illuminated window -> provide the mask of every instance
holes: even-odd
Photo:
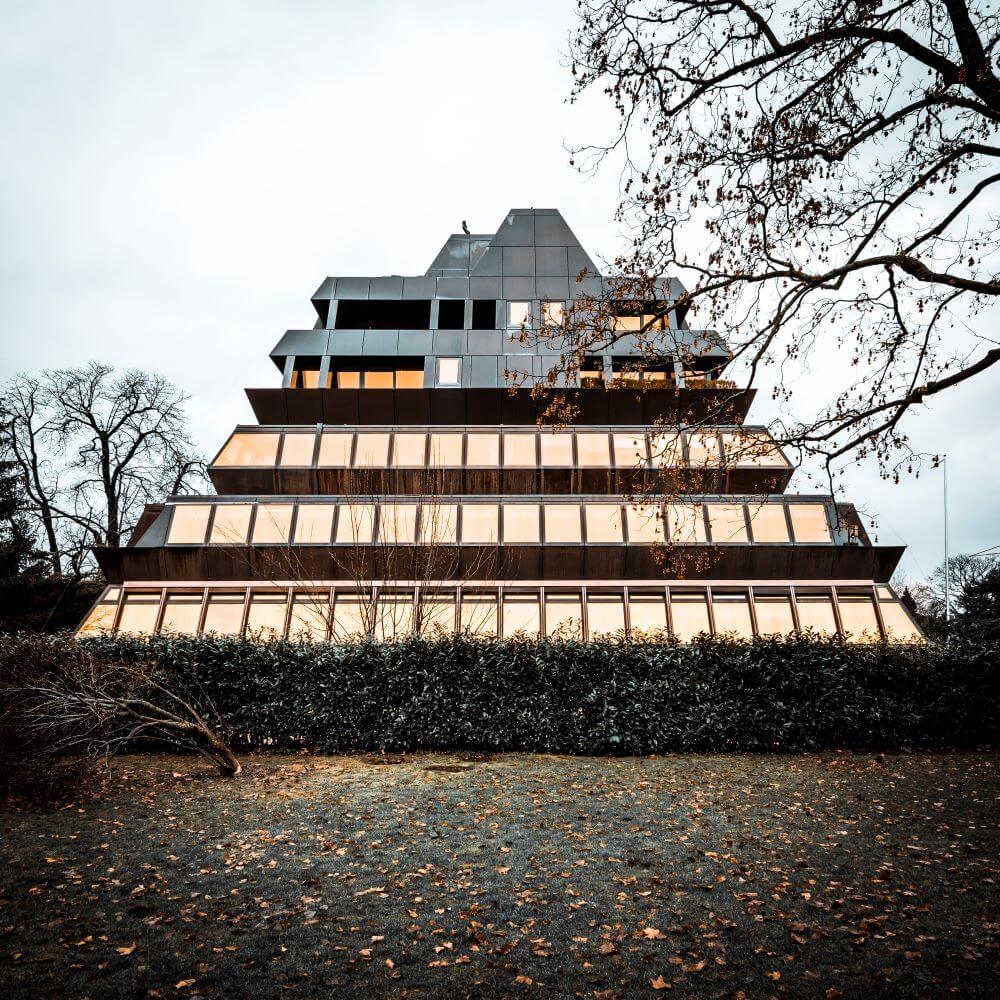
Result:
[[[613,433],[615,463],[618,468],[641,468],[646,464],[645,439],[643,435],[628,433]]]
[[[280,460],[280,465],[284,467],[291,466],[308,466],[312,464],[315,439],[315,432],[307,433],[285,433]]]
[[[582,639],[582,605],[580,592],[546,592],[545,603],[546,635],[563,639]]]
[[[812,594],[798,592],[796,596],[796,605],[798,613],[800,628],[804,631],[810,631],[821,636],[828,636],[837,634],[836,622],[833,609],[832,600],[829,594]]]
[[[682,439],[679,432],[662,432],[649,435],[650,445],[651,463],[653,467],[662,468],[677,467],[683,464],[683,452]]]
[[[581,523],[579,506],[575,504],[560,503],[562,504],[545,504],[543,507],[545,523],[545,538],[547,543],[581,543]]]
[[[395,387],[398,389],[423,389],[424,372],[422,370],[397,370],[395,374]]]
[[[394,388],[394,372],[383,370],[366,370],[364,373],[364,388],[367,390],[385,390]]]
[[[339,371],[336,373],[337,387],[341,389],[360,389],[360,371]]]
[[[161,633],[169,633],[183,635],[197,635],[203,599],[201,592],[180,592],[167,592],[160,629]]]
[[[440,504],[424,503],[421,508],[420,527],[420,541],[424,544],[432,545],[445,544],[455,544],[457,537],[458,504]]]
[[[245,632],[247,636],[258,637],[262,639],[279,639],[283,637],[285,629],[287,602],[286,594],[281,592],[253,592],[251,595]]]
[[[374,513],[375,509],[373,504],[343,504],[339,509],[336,531],[336,543],[371,543],[373,536]]]
[[[239,635],[242,627],[245,598],[243,592],[214,592],[209,594],[202,634],[233,635]]]
[[[79,629],[79,635],[98,635],[107,634],[112,631],[117,608],[117,602],[103,602],[95,605]]]
[[[830,526],[827,518],[825,504],[802,504],[794,503],[788,505],[789,514],[792,525],[794,540],[798,543],[826,543],[831,542]]]
[[[508,503],[503,504],[504,534],[504,543],[538,543],[540,538],[539,531],[539,509],[537,504],[529,504]]]
[[[527,327],[531,326],[531,301],[512,301],[508,303],[508,314],[507,325],[509,329],[516,329],[523,326]]]
[[[621,510],[619,504],[602,504],[586,503],[585,508],[587,539],[588,543],[618,543],[623,542]]]
[[[707,506],[712,535],[713,544],[738,543],[744,543],[748,541],[748,537],[742,504],[708,504]]]
[[[921,642],[923,638],[919,630],[907,613],[901,603],[893,599],[881,601],[879,606],[886,631],[888,640],[899,642]]]
[[[733,635],[742,639],[753,639],[753,630],[747,593],[725,593],[713,592],[712,598],[715,623],[715,631],[717,635]]]
[[[559,326],[563,323],[564,309],[564,303],[561,301],[546,301],[541,303],[541,320],[543,325],[548,326]]]
[[[692,432],[687,435],[689,460],[689,464],[693,467],[720,466],[720,454],[718,438],[713,432]]]
[[[379,538],[380,542],[397,543],[407,543],[415,541],[417,504],[405,504],[385,503],[380,506],[379,517]]]
[[[385,468],[387,463],[389,443],[389,433],[358,433],[354,465],[358,468],[363,467]]]
[[[298,377],[297,381],[293,382],[293,386],[308,389],[314,389],[319,388],[319,369],[301,369],[296,373]]]
[[[612,329],[618,331],[638,332],[641,327],[641,315],[618,315],[613,317],[612,322]]]
[[[495,592],[464,591],[462,595],[460,610],[460,628],[463,633],[484,637],[496,637],[498,628],[498,611],[497,596]]]
[[[209,542],[215,544],[238,544],[246,542],[251,514],[252,506],[248,504],[218,504],[215,508],[215,512]]]
[[[622,593],[601,593],[589,592],[587,596],[587,613],[589,638],[593,638],[625,632],[624,602]]]
[[[390,592],[382,591],[377,602],[374,635],[376,641],[387,642],[410,635],[413,630],[413,594],[409,592]]]
[[[507,590],[503,597],[503,638],[510,638],[519,635],[533,638],[538,636],[540,629],[540,610],[538,593],[511,592]]]
[[[118,627],[119,634],[127,634],[148,635],[154,632],[159,611],[160,599],[160,593],[140,593],[130,592],[125,595]]]
[[[278,447],[279,435],[274,433],[236,433],[229,440],[216,460],[216,466],[235,466],[268,467],[274,466]]]
[[[756,614],[758,631],[761,636],[779,636],[791,634],[795,631],[790,599],[788,595],[772,594],[759,594],[755,592],[754,603]]]
[[[728,465],[777,466],[786,467],[787,463],[768,433],[757,431],[728,431],[721,434]]]
[[[689,642],[701,633],[710,634],[711,630],[705,593],[692,591],[672,591],[670,595],[670,606],[674,634],[680,641]]]
[[[284,543],[289,540],[290,534],[293,505],[289,504],[258,504],[256,511],[252,539],[254,544],[271,544]]]
[[[433,467],[443,467],[458,468],[462,466],[462,433],[431,433],[430,438],[430,455],[429,464]],[[487,435],[479,435],[476,437],[487,437]],[[480,461],[476,464],[484,464]]]
[[[529,467],[533,468],[537,466],[536,449],[536,435],[532,433],[504,433],[503,437],[504,455],[504,466],[509,467]]]
[[[303,504],[298,507],[295,529],[295,542],[302,544],[328,544],[331,539],[334,513],[335,507],[330,504]]]
[[[497,542],[499,537],[498,526],[498,504],[464,504],[462,508],[462,541],[466,544],[492,544]]]
[[[373,595],[338,591],[335,598],[332,634],[337,641],[355,641],[371,634],[373,630],[376,613]]]
[[[195,504],[178,504],[172,507],[172,512],[169,532],[167,542],[175,544],[197,544],[204,543],[211,509],[211,505]]]
[[[638,639],[644,637],[656,637],[667,629],[667,619],[664,592],[647,592],[631,590],[629,594],[629,613],[632,639]]]
[[[667,517],[670,541],[674,543],[687,544],[704,544],[707,540],[705,526],[701,504],[695,503],[690,504],[674,503],[667,505]]]
[[[438,386],[453,387],[457,387],[461,385],[461,358],[449,357],[438,358],[437,365],[437,382]]]
[[[321,436],[318,464],[321,467],[330,467],[345,468],[349,466],[353,437],[353,433],[323,432]]]
[[[456,600],[455,593],[451,591],[440,592],[434,591],[425,591],[422,596],[419,615],[419,631],[421,635],[428,636],[446,635],[455,631]]]
[[[541,462],[542,466],[548,466],[553,467],[557,466],[568,467],[573,465],[572,437],[569,433],[551,432],[544,432],[540,434]]]
[[[786,543],[790,541],[785,514],[785,505],[780,503],[752,502],[748,507],[752,534],[755,543]]]
[[[578,458],[579,466],[584,467],[610,468],[609,437],[607,433],[576,433]]]
[[[392,459],[394,467],[423,467],[425,463],[425,455],[426,435],[422,433],[396,433],[393,440]]]
[[[878,641],[881,637],[872,596],[853,594],[838,594],[838,601],[840,616],[845,638],[855,642],[869,642]]]
[[[325,641],[329,633],[330,615],[329,599],[326,593],[317,593],[295,594],[293,599],[288,631],[288,639],[301,642]]]
[[[500,458],[500,436],[496,433],[479,433],[469,432],[468,437],[468,447],[466,465],[470,467],[498,467]]]
[[[630,543],[658,543],[663,541],[663,520],[660,506],[651,504],[633,504],[626,507],[626,516]]]

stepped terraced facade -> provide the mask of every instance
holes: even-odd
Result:
[[[529,388],[558,360],[523,330],[559,321],[571,300],[599,295],[608,286],[557,210],[512,210],[494,235],[452,235],[424,276],[326,278],[311,300],[318,316],[314,329],[287,331],[270,354],[281,374],[281,387],[246,390],[258,424],[237,427],[209,467],[217,496],[177,496],[147,507],[128,544],[95,553],[109,584],[80,629],[81,636],[101,632],[275,635],[333,641],[459,629],[500,636],[550,634],[589,638],[626,631],[636,636],[668,629],[683,640],[703,632],[765,635],[810,629],[855,638],[919,639],[919,631],[887,584],[903,549],[872,544],[854,508],[823,495],[787,495],[792,469],[765,429],[744,420],[754,394],[718,380],[729,356],[725,344],[671,312],[663,339],[676,349],[652,363],[629,330],[683,291],[674,279],[658,282],[656,303],[619,303],[622,334],[611,351],[587,359],[572,391],[579,411],[570,427],[538,426],[538,405]],[[702,426],[703,417],[724,397],[730,414],[726,426]],[[674,488],[659,496],[665,476]]]

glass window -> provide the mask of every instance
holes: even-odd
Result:
[[[615,463],[618,468],[640,468],[647,465],[645,436],[637,433],[613,433]]]
[[[585,508],[587,539],[588,543],[618,543],[623,542],[621,510],[619,504],[602,504],[586,503]]]
[[[754,543],[786,543],[790,541],[785,514],[785,505],[781,503],[752,502],[748,506],[748,511]]]
[[[584,433],[576,433],[578,460],[579,467],[587,467],[610,468],[609,437],[607,433]]]
[[[637,639],[647,636],[653,637],[667,629],[667,622],[665,596],[662,591],[657,592],[653,591],[648,592],[629,590],[629,613],[632,639]]]
[[[540,538],[539,529],[539,509],[537,504],[503,503],[504,533],[503,538],[505,543],[538,543]]]
[[[660,506],[652,504],[633,504],[626,507],[626,516],[630,543],[658,543],[663,541],[663,520]]]
[[[280,592],[253,592],[251,595],[245,632],[247,636],[258,637],[262,639],[276,639],[284,636],[287,604],[287,594]]]
[[[787,463],[769,434],[759,431],[730,431],[721,433],[727,465],[776,466],[786,467]]]
[[[117,609],[117,603],[102,603],[95,604],[78,631],[78,635],[98,635],[110,633],[114,626],[114,620]]]
[[[540,434],[541,458],[541,466],[554,466],[569,467],[573,465],[572,440],[572,434],[563,432],[551,432],[545,431]]]
[[[409,592],[383,592],[379,596],[375,623],[374,638],[381,642],[387,642],[410,635],[413,629],[413,594]]]
[[[580,592],[547,592],[545,597],[546,625],[546,635],[563,639],[582,639],[582,605]]]
[[[832,600],[829,594],[810,594],[796,593],[796,604],[800,627],[804,631],[811,631],[817,635],[828,636],[837,634],[836,622],[833,611]]]
[[[423,467],[425,463],[425,455],[426,435],[422,433],[395,433],[392,452],[393,456],[392,462],[395,467]]]
[[[367,390],[385,390],[394,388],[394,372],[383,370],[366,370],[364,374],[364,388]]]
[[[761,636],[778,636],[791,634],[795,631],[789,595],[759,594],[755,593],[754,600],[758,631]]]
[[[424,503],[421,508],[420,529],[420,541],[424,544],[434,545],[445,544],[454,544],[457,538],[458,504],[442,504]]]
[[[882,601],[879,605],[888,640],[899,642],[921,642],[923,638],[919,630],[907,613],[904,607],[895,599]]]
[[[329,632],[330,616],[329,596],[324,592],[296,594],[293,599],[288,631],[289,639],[301,642],[325,641]]]
[[[687,435],[689,463],[692,467],[720,466],[720,455],[718,438],[714,432],[692,432]]]
[[[748,537],[742,504],[707,504],[712,536],[713,544],[736,543],[744,543],[748,541]]]
[[[588,592],[587,600],[588,637],[593,638],[620,633],[624,634],[625,628],[624,602],[622,593],[602,593]]]
[[[335,598],[333,624],[333,637],[339,641],[353,641],[364,637],[372,633],[376,615],[373,595],[338,591]]]
[[[259,504],[256,509],[256,516],[253,529],[252,540],[254,544],[271,544],[284,543],[289,541],[293,508],[293,504]]]
[[[160,629],[161,633],[171,633],[183,635],[197,635],[203,599],[202,592],[167,592]]]
[[[298,388],[315,389],[319,387],[319,369],[302,369],[297,372],[299,377],[298,382]]]
[[[527,637],[537,637],[540,630],[540,610],[538,593],[508,592],[503,595],[503,638],[510,638],[516,635],[523,635]]]
[[[825,504],[807,504],[791,503],[788,507],[794,538],[797,543],[827,543],[832,541]]]
[[[341,389],[360,389],[360,371],[338,371],[336,375],[337,383],[337,387]]]
[[[671,591],[670,595],[670,605],[674,636],[680,641],[689,642],[701,633],[711,634],[706,595],[700,592]]]
[[[656,433],[649,435],[651,460],[652,466],[659,468],[676,467],[681,465],[683,456],[682,438],[678,431]]]
[[[215,544],[237,544],[246,543],[252,508],[251,504],[216,504],[215,511],[209,542]]]
[[[561,301],[546,301],[541,303],[541,320],[543,325],[550,326],[558,326],[562,324],[564,312],[564,303]]]
[[[631,331],[636,332],[641,329],[641,315],[619,315],[613,317],[612,324],[612,329],[619,331]]]
[[[357,441],[354,467],[366,467],[385,468],[387,464],[389,441],[389,433],[373,433],[366,432],[357,434]]]
[[[448,634],[455,632],[456,596],[453,591],[441,592],[425,591],[422,596],[419,619],[419,631],[421,635],[433,637],[437,635]]]
[[[374,504],[343,504],[339,509],[336,531],[336,543],[370,543],[373,537],[374,509]]]
[[[465,591],[462,595],[460,610],[460,627],[462,632],[485,637],[495,637],[497,633],[498,620],[497,597],[496,593],[490,592]]]
[[[461,358],[447,357],[438,358],[437,365],[437,384],[440,386],[451,386],[456,387],[461,385]]]
[[[154,632],[158,615],[160,602],[160,592],[146,593],[140,593],[130,592],[125,595],[118,627],[118,633],[126,634],[148,635]]]
[[[398,389],[423,389],[424,374],[423,370],[397,370],[395,374],[395,387]]]
[[[867,642],[878,641],[881,637],[872,596],[853,594],[838,594],[838,601],[840,616],[845,638],[857,642]]]
[[[508,318],[507,322],[508,328],[519,328],[523,326],[531,327],[531,301],[510,301],[508,304]]]
[[[211,592],[208,597],[203,628],[203,634],[232,635],[239,635],[242,626],[245,595],[241,592]]]
[[[204,544],[211,508],[210,504],[178,504],[173,506],[169,532],[167,542],[175,544]]]
[[[331,432],[323,432],[321,436],[318,464],[321,467],[332,467],[345,468],[349,466],[353,437],[353,433]]]
[[[537,467],[536,448],[536,435],[532,433],[504,433],[503,437],[504,449],[504,465],[508,467]]]
[[[298,508],[294,535],[296,543],[305,544],[328,544],[331,540],[333,521],[333,516],[335,508],[332,504],[301,504]]]
[[[274,465],[278,447],[279,435],[275,433],[235,433],[229,440],[214,463],[219,466],[258,466],[269,467]]]
[[[462,451],[463,437],[461,433],[431,433],[430,438],[430,448],[429,465],[435,467],[461,468],[462,464]],[[479,439],[488,435],[477,435]],[[477,464],[486,464],[477,460]]]
[[[706,543],[707,537],[701,504],[695,503],[690,504],[674,503],[667,505],[667,516],[670,540],[674,543]]]
[[[466,464],[469,467],[495,467],[499,466],[500,450],[500,438],[498,433],[479,433],[469,432],[468,437],[468,448]]]
[[[712,598],[715,623],[715,631],[717,635],[732,635],[742,639],[752,639],[754,635],[747,593],[725,593],[713,592]]]
[[[462,504],[462,542],[466,544],[490,544],[495,543],[499,540],[498,521],[498,504]]]
[[[379,538],[380,542],[397,543],[415,542],[416,532],[416,518],[417,504],[408,504],[385,503],[379,506]]]
[[[291,466],[312,466],[315,441],[315,431],[306,433],[285,433],[281,454],[280,465],[284,467]]]
[[[582,542],[580,510],[576,503],[543,504],[545,524],[545,538],[547,543],[577,543]]]

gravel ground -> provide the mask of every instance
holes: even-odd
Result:
[[[8,804],[0,813],[0,985],[9,997],[561,997],[701,996],[756,997],[997,996],[1000,971],[998,892],[998,758],[990,754],[707,756],[611,759],[514,755],[251,758],[244,779],[226,783],[183,757],[135,757],[121,760],[105,788],[87,800],[39,811]]]

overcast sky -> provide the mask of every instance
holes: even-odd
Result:
[[[0,37],[0,303],[4,324],[0,363],[3,375],[99,360],[162,372],[189,393],[195,435],[206,452],[215,452],[233,425],[254,420],[241,387],[276,385],[279,376],[266,355],[285,329],[311,326],[315,317],[308,298],[327,274],[423,273],[447,235],[467,219],[473,231],[494,231],[510,206],[558,207],[593,257],[611,259],[622,244],[612,217],[619,193],[613,171],[585,180],[570,167],[565,145],[601,138],[611,117],[599,99],[568,105],[570,75],[562,57],[575,5],[569,0],[491,3],[407,2],[145,2],[0,3],[5,28]],[[1000,542],[1000,421],[995,419],[1000,376],[992,371],[909,422],[916,447],[949,453],[952,551],[975,551]],[[879,541],[911,546],[903,567],[911,579],[926,575],[942,556],[941,475],[935,471],[897,487],[881,482],[873,468],[859,468],[846,475],[847,497],[879,520]],[[767,419],[765,400],[751,414]]]

